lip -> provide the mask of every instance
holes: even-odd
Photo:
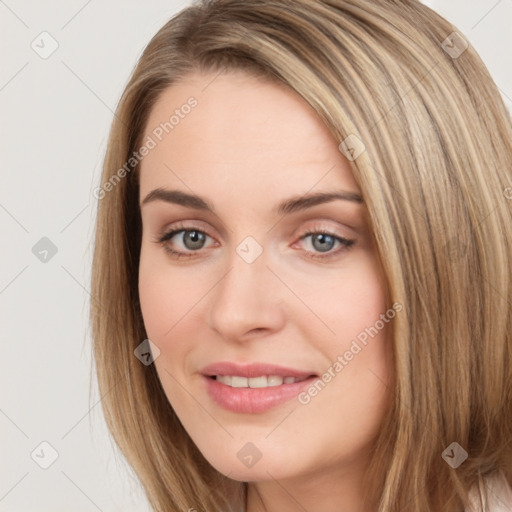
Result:
[[[319,378],[313,372],[262,363],[254,363],[247,365],[241,365],[229,362],[221,362],[207,366],[201,370],[202,378],[205,383],[206,390],[212,400],[218,405],[227,410],[237,413],[255,414],[262,413],[278,406],[294,398],[306,387]],[[297,378],[306,378],[299,382],[264,388],[234,388],[219,382],[211,377],[215,375],[235,375],[250,378],[264,375],[291,376]]]

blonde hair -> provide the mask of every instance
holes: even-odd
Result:
[[[238,512],[244,507],[247,485],[220,474],[206,461],[179,422],[162,389],[153,364],[145,367],[134,355],[134,349],[147,337],[139,304],[138,271],[141,235],[137,162],[112,179],[141,145],[148,114],[163,90],[193,72],[241,70],[291,88],[312,106],[340,144],[348,137],[364,151],[349,162],[365,203],[386,278],[389,302],[404,305],[391,330],[395,379],[392,403],[382,425],[367,474],[368,499],[378,503],[378,512],[454,512],[467,505],[468,490],[501,473],[512,485],[512,283],[509,263],[512,259],[512,122],[498,91],[479,56],[450,23],[418,1],[376,0],[205,0],[183,10],[163,26],[146,47],[122,95],[112,125],[101,181],[92,277],[91,317],[95,359],[106,422],[117,444],[141,480],[152,507],[158,512],[197,510]],[[455,441],[469,454],[467,460],[453,469],[440,454]]]

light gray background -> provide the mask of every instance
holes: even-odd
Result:
[[[0,418],[1,439],[0,510],[4,512],[104,511],[144,512],[150,509],[139,486],[110,442],[101,412],[100,398],[91,369],[91,348],[88,312],[91,254],[97,201],[91,193],[99,181],[109,127],[119,96],[143,48],[162,25],[190,2],[155,0],[150,2],[111,0],[36,1],[0,0],[0,68],[1,148],[0,221],[2,226],[0,279],[1,379]],[[512,111],[512,0],[487,1],[433,0],[426,3],[454,23],[482,55],[504,97],[508,107]],[[46,30],[59,43],[56,51],[44,60],[31,47],[33,40],[43,52],[40,34]],[[43,263],[33,252],[33,247],[45,236],[58,248],[56,254]],[[52,462],[52,449],[39,443],[48,442],[59,456],[46,470],[39,466]],[[45,39],[44,48],[50,49],[50,39]]]

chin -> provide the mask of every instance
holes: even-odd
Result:
[[[209,451],[201,451],[205,457],[212,466],[218,471],[230,479],[243,482],[252,481],[264,481],[276,479],[284,479],[297,476],[300,469],[297,465],[297,459],[296,455],[283,453],[269,447],[260,451],[255,445],[259,443],[242,442],[240,448],[236,442],[236,447],[225,448],[222,453]],[[293,470],[293,474],[289,473]]]

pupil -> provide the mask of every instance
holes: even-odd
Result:
[[[323,234],[317,234],[313,239],[313,243],[314,247],[322,252],[330,251],[329,250],[333,248],[334,243],[334,239],[332,236]],[[318,241],[320,245],[316,245],[315,242]]]
[[[185,233],[185,245],[186,245],[188,249],[196,249],[201,248],[202,245],[204,241],[204,237],[203,234],[196,231],[193,231]],[[189,242],[191,243],[186,243]]]

